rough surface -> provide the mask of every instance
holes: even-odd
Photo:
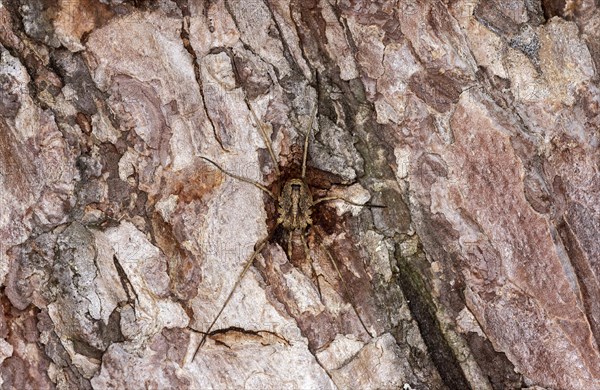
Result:
[[[450,2],[408,1],[171,1],[11,0],[0,4],[0,385],[4,388],[90,388],[513,389],[600,389],[600,97],[597,71],[600,65],[600,10],[594,1],[465,0]],[[277,205],[264,190],[223,173],[201,157],[209,158],[234,175],[258,182],[277,196],[286,179],[300,176],[304,138],[315,106],[318,114],[309,141],[306,181],[315,200],[330,195],[386,208],[357,207],[338,200],[315,205],[304,240],[295,236],[289,254],[287,232],[276,226]],[[244,266],[264,238],[265,244],[195,356],[200,340],[226,300]],[[262,131],[272,145],[275,161],[270,157]]]

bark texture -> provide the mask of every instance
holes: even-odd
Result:
[[[600,389],[600,98],[597,69],[600,63],[600,8],[595,1],[479,0],[438,1],[138,0],[12,0],[0,3],[0,284],[0,385],[4,388],[111,388],[518,389],[523,388]],[[234,174],[262,183],[276,195],[286,179],[300,176],[304,138],[314,106],[319,112],[309,142],[306,180],[314,197],[335,196],[387,206],[383,209],[352,206],[338,200],[313,207],[313,226],[306,231],[308,257],[298,237],[288,257],[286,232],[276,227],[276,204],[262,189],[222,173],[201,157],[207,157]],[[206,343],[192,359],[202,334],[216,316],[257,244],[267,237],[267,242],[215,325]],[[251,110],[261,119],[277,160],[272,161]]]

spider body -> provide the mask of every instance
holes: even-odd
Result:
[[[308,185],[302,179],[294,178],[287,181],[284,185],[278,200],[278,205],[277,210],[279,215],[277,221],[284,229],[290,232],[303,231],[313,222],[311,218],[313,201]]]

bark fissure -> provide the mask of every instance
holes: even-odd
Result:
[[[177,3],[183,15],[180,35],[182,43],[186,51],[190,54],[194,72],[195,79],[199,89],[200,94],[202,97],[203,109],[208,120],[211,125],[212,131],[215,139],[223,151],[228,152],[223,143],[218,133],[216,125],[214,122],[206,104],[206,97],[204,93],[203,83],[201,74],[199,61],[196,53],[190,41],[190,37],[189,32],[191,15],[186,1],[185,3],[181,2]]]
[[[427,335],[424,340],[433,361],[445,385],[452,389],[467,389],[471,387],[461,367],[457,357],[448,342],[447,338],[441,329],[441,325],[434,311],[434,303],[428,295],[425,283],[421,280],[422,276],[412,266],[409,259],[403,257],[397,243],[395,255],[401,270],[399,274],[399,282],[412,314],[418,324],[421,334]]]

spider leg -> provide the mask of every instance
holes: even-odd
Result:
[[[265,129],[263,123],[259,119],[252,107],[250,103],[246,97],[244,97],[245,102],[249,109],[253,118],[256,123],[258,127],[264,142],[265,142],[267,148],[274,165],[275,170],[278,178],[280,175],[280,171],[278,166],[278,162],[275,156],[270,139],[268,137]]]
[[[293,231],[288,231],[288,235],[287,250],[288,259],[292,260],[293,241]]]
[[[225,174],[231,177],[239,180],[253,185],[265,192],[273,199],[276,199],[272,192],[263,185],[257,182],[252,180],[232,173],[227,171],[220,166],[215,162],[205,157],[201,156],[199,157],[205,160],[213,165]]]
[[[243,269],[239,275],[234,285],[217,314],[204,333],[202,338],[193,355],[192,360],[193,361],[200,349],[206,341],[206,339],[214,325],[220,316],[231,299],[234,293],[240,284],[243,278],[247,272],[257,256],[264,248],[266,244],[272,236],[275,230],[274,228],[272,233],[258,243],[252,255],[245,265]]]
[[[349,204],[356,206],[374,208],[386,208],[386,206],[384,205],[368,204],[370,203],[361,204],[354,202],[351,201],[345,198],[336,196],[333,196],[329,197],[324,197],[316,200],[312,203],[312,207],[320,203],[335,200],[341,200]]]
[[[305,176],[306,170],[306,165],[308,149],[309,137],[312,130],[313,124],[316,114],[318,106],[318,102],[316,102],[311,114],[311,118],[309,124],[309,126],[306,132],[304,146],[303,154],[302,171],[302,176],[301,176],[304,180]]]
[[[280,176],[280,172],[275,154],[273,150],[272,145],[268,137],[265,129],[262,122],[258,118],[251,105],[247,97],[248,96],[244,96],[244,101],[250,111],[254,121],[257,125],[267,148],[274,165],[275,170],[278,178]],[[242,79],[237,67],[233,54],[230,49],[227,51],[231,61],[232,68],[235,74],[237,80],[241,80]]]
[[[307,260],[310,264],[312,273],[312,277],[313,277],[316,283],[319,296],[319,298],[322,302],[322,294],[320,284],[319,276],[320,276],[316,271],[314,267],[314,264],[310,255],[309,249],[306,240],[304,236],[304,234],[301,235],[301,240],[304,248],[305,254]]]
[[[346,298],[350,304],[356,314],[359,321],[368,335],[372,338],[374,337],[368,329],[365,324],[356,306],[351,298],[352,296],[344,279],[338,267],[336,262],[333,257],[327,249],[323,243],[320,243],[321,248],[323,249],[329,259],[335,270],[340,280],[343,287]]]

